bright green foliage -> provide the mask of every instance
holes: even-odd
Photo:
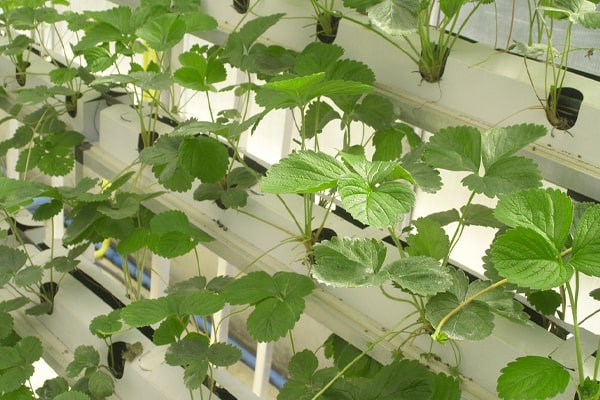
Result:
[[[579,271],[592,276],[600,276],[600,261],[597,256],[600,249],[600,206],[596,205],[587,209],[580,220],[576,227],[575,233],[572,246],[573,250],[571,259],[569,260],[569,264]]]
[[[332,333],[325,343],[325,356],[329,358],[333,359],[335,367],[339,370],[347,367],[352,362],[354,363],[345,371],[344,375],[346,378],[361,377],[371,378],[381,370],[382,366],[379,362],[368,356],[364,356],[355,361],[355,359],[361,355],[361,351],[338,336]]]
[[[390,0],[374,1],[372,0],[367,3],[378,3],[368,9],[369,17],[378,28],[389,34],[394,35],[403,36],[416,31],[419,12],[421,7],[418,0],[405,1],[397,0]],[[345,3],[349,3],[364,7],[368,1],[346,0]]]
[[[483,194],[490,198],[521,189],[541,186],[541,175],[537,166],[532,160],[514,155],[516,152],[545,134],[546,130],[540,125],[522,124],[507,127],[495,128],[483,133],[472,127],[459,126],[442,129],[432,137],[426,147],[424,156],[427,162],[435,167],[455,171],[462,171],[471,172],[461,181],[464,185],[474,192]],[[485,170],[480,174],[480,166]]]
[[[37,394],[40,400],[53,400],[57,396],[62,393],[68,392],[69,388],[69,385],[65,378],[61,377],[55,377],[57,378],[47,379],[42,386],[36,390],[36,394]]]
[[[216,366],[222,367],[226,367],[235,364],[241,358],[242,354],[241,350],[237,347],[227,343],[218,342],[211,344],[208,350],[208,358],[211,363]]]
[[[76,348],[74,355],[74,360],[67,365],[66,372],[68,377],[74,377],[80,374],[84,369],[96,367],[98,366],[100,361],[100,357],[98,351],[94,347],[90,346],[80,346]]]
[[[544,315],[554,315],[558,308],[562,303],[563,299],[561,295],[557,292],[553,290],[546,290],[542,291],[537,291],[527,294],[527,300],[534,306],[536,310]]]
[[[105,315],[100,315],[94,318],[90,323],[89,328],[92,333],[102,339],[110,337],[117,332],[122,328],[122,324],[120,316],[120,309],[117,309]]]
[[[433,392],[434,382],[433,374],[423,365],[417,361],[413,360],[396,361],[385,366],[368,382],[361,384],[361,394],[358,398],[365,400],[429,400]]]
[[[165,360],[169,365],[176,366],[184,366],[184,384],[190,389],[196,389],[200,387],[205,378],[208,371],[209,363],[208,357],[209,349],[208,337],[199,334],[191,333],[179,341],[169,346],[165,355]]]
[[[224,65],[217,59],[207,54],[208,46],[200,47],[196,45],[192,47],[189,51],[183,53],[179,56],[179,60],[182,66],[174,72],[174,81],[184,87],[198,91],[217,91],[212,84],[224,81],[227,75]]]
[[[38,338],[29,336],[19,340],[14,346],[0,346],[0,369],[2,372],[0,375],[0,393],[6,393],[16,391],[33,375],[34,369],[32,364],[41,358],[43,351],[41,342]]]
[[[333,237],[330,241],[325,241],[314,245],[313,250],[315,258],[315,264],[312,269],[313,276],[318,280],[332,286],[345,287],[379,286],[388,280],[388,274],[381,270],[386,254],[386,248],[383,243],[375,239],[354,239]]]
[[[189,252],[200,242],[206,242],[213,239],[190,223],[187,217],[182,211],[170,210],[156,215],[151,218],[150,223],[148,241],[148,247],[156,254],[164,257],[171,258],[183,255]]]
[[[506,400],[518,400],[522,399],[535,400],[540,400],[552,398],[565,391],[570,379],[569,372],[560,364],[552,359],[536,356],[521,357],[510,363],[502,369],[497,385],[497,391],[500,398]]]
[[[297,151],[290,154],[271,167],[267,173],[267,176],[261,180],[261,191],[267,193],[283,194],[286,193],[312,193],[335,187],[340,176],[347,173],[347,170],[342,163],[326,153],[310,151]]]
[[[68,392],[62,393],[57,396],[52,399],[54,400],[89,400],[90,398],[89,396],[81,392],[74,391],[70,391]]]
[[[12,248],[4,245],[0,245],[0,284],[3,285],[9,282],[18,271],[25,266],[27,260],[27,256],[25,252],[19,249]]]
[[[305,307],[304,297],[310,294],[315,286],[312,280],[305,276],[290,272],[279,272],[272,276],[262,271],[256,271],[229,283],[221,290],[221,295],[225,297],[230,304],[249,304],[255,306],[247,320],[247,328],[252,337],[260,342],[264,342],[276,340],[286,335],[299,319]]]

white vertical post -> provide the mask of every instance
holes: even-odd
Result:
[[[151,273],[150,294],[150,298],[157,298],[163,295],[165,290],[169,284],[170,276],[170,260],[166,258],[158,256],[153,254],[151,257]]]
[[[219,328],[217,332],[217,336],[213,335],[214,330],[210,332],[211,336],[213,342],[226,342],[228,338],[229,326],[229,321],[225,319],[226,315],[230,313],[230,307],[231,306],[227,305],[218,312],[214,314],[213,318],[213,322],[214,326]],[[217,267],[217,275],[221,275],[228,276],[232,275],[233,271],[233,266],[225,260],[219,257]]]
[[[271,342],[267,343],[258,343],[256,357],[256,363],[253,382],[253,392],[262,399],[266,399],[268,391],[274,344]]]

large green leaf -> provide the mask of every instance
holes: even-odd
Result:
[[[563,264],[560,254],[552,243],[544,236],[529,228],[518,227],[499,236],[492,245],[490,256],[495,268],[501,276],[507,278],[508,282],[533,289],[550,289],[561,285],[569,280],[573,272],[573,267],[568,264]]]
[[[318,280],[335,287],[351,287],[378,286],[385,282],[388,278],[386,273],[380,271],[386,256],[386,248],[383,243],[375,239],[354,239],[333,237],[330,241],[326,241],[316,244],[313,248],[315,259],[315,264],[312,269],[313,276]]]
[[[393,281],[401,287],[409,292],[422,296],[430,296],[446,290],[452,285],[453,281],[451,276],[447,267],[442,267],[438,261],[430,257],[418,256],[412,256],[395,261],[386,268],[386,270]]]
[[[208,371],[209,363],[208,359],[209,349],[208,337],[197,334],[190,334],[183,339],[170,345],[165,355],[165,360],[169,365],[176,366],[184,366],[184,384],[190,389],[198,389],[202,384]]]
[[[384,228],[393,226],[399,223],[405,214],[411,209],[414,204],[415,196],[414,192],[410,186],[404,183],[392,181],[382,182],[368,182],[358,174],[354,173],[349,173],[340,178],[338,184],[342,202],[347,211],[356,219],[365,224],[376,227]]]
[[[182,18],[177,14],[169,13],[153,19],[149,21],[141,27],[136,30],[136,35],[145,41],[145,44],[155,51],[164,51],[170,49],[179,43],[183,38],[186,32],[186,24]]]
[[[563,192],[551,189],[542,190],[528,189],[503,195],[497,204],[494,214],[498,220],[511,227],[519,226],[531,229],[546,237],[553,242],[557,250],[562,249],[569,234],[573,218],[573,206],[569,197]]]
[[[461,8],[466,2],[466,0],[440,0],[440,8],[443,13],[444,17],[449,18],[453,18],[459,12]]]
[[[74,360],[66,366],[66,371],[67,377],[76,377],[79,373],[85,369],[90,368],[97,367],[100,361],[100,357],[98,352],[93,346],[85,345],[80,345],[75,349],[74,356]]]
[[[482,136],[482,157],[484,166],[487,168],[500,159],[512,156],[519,151],[536,140],[546,135],[547,130],[543,125],[525,124],[513,125],[505,127],[499,127],[493,128],[486,132]]]
[[[163,298],[151,299],[144,299],[132,302],[122,309],[121,316],[124,322],[133,327],[141,327],[151,325],[159,322],[168,316],[170,312],[166,298],[162,297]]]
[[[306,113],[305,112],[304,124],[302,128],[303,136],[306,138],[311,138],[322,132],[323,128],[330,122],[341,117],[339,114],[332,106],[325,102],[321,101],[317,101],[312,103],[311,103]]]
[[[600,251],[600,205],[595,205],[587,209],[577,225],[573,242],[573,247],[572,256],[568,264],[583,273],[594,276],[600,276],[600,260],[597,258]]]
[[[27,261],[27,254],[23,251],[19,249],[12,248],[4,245],[0,245],[0,285],[3,285],[9,282],[13,275],[23,267]]]
[[[419,10],[420,12],[421,2],[417,0],[411,0],[407,1],[401,0],[384,0],[377,4],[367,9],[368,15],[371,20],[376,27],[391,35],[406,35],[417,30]]]
[[[431,137],[430,141],[426,145],[424,156],[428,164],[438,168],[455,171],[467,171],[477,174],[481,163],[481,132],[475,128],[466,126],[459,126],[457,127],[449,127],[441,130]]]
[[[242,356],[242,352],[240,348],[233,345],[226,343],[218,342],[210,345],[208,352],[208,358],[211,363],[216,366],[223,367],[231,366],[232,365],[239,361]]]
[[[179,159],[182,166],[193,176],[198,177],[202,182],[215,183],[225,175],[229,160],[227,148],[216,139],[204,136],[198,136],[196,137],[186,137],[180,147],[180,152]]]
[[[517,190],[527,188],[533,188],[542,186],[542,177],[538,165],[532,160],[528,158],[514,156],[507,158],[503,158],[499,160],[486,169],[484,177],[474,174],[468,176],[463,179],[463,184],[471,190],[477,193],[483,194],[491,198]]]
[[[290,154],[271,167],[261,182],[261,188],[262,192],[279,194],[290,193],[312,193],[335,187],[340,176],[346,173],[347,171],[343,164],[331,156],[323,152],[305,151],[298,151]]]
[[[98,398],[105,398],[113,394],[115,390],[115,384],[112,376],[104,372],[97,370],[89,375],[88,387],[92,395]]]
[[[516,400],[520,399],[535,400],[542,400],[555,397],[564,392],[568,385],[570,380],[570,373],[558,362],[546,357],[534,356],[524,356],[516,359],[503,368],[497,383],[497,391],[500,398],[506,400]]]

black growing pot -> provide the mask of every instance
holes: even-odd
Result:
[[[322,13],[317,17],[316,31],[316,35],[319,40],[323,43],[330,44],[334,42],[337,36],[340,21],[341,17],[334,15],[330,13]]]
[[[141,133],[138,136],[138,143],[137,148],[138,152],[140,152],[146,147],[147,147],[144,143]],[[149,146],[151,146],[155,143],[159,136],[158,132],[152,131],[151,133]]]
[[[30,62],[26,62],[22,67],[17,66],[15,69],[15,78],[17,82],[20,86],[25,86],[26,82],[27,75],[26,72],[28,68],[29,68],[31,64]]]
[[[39,297],[41,303],[45,304],[49,304],[49,308],[46,314],[53,314],[53,309],[54,299],[59,289],[58,283],[51,281],[45,282],[40,285],[40,293]]]
[[[118,341],[110,344],[107,357],[107,362],[112,374],[116,379],[120,379],[123,377],[125,366],[126,360],[124,356],[128,349],[127,343],[122,341]]]
[[[78,94],[70,95],[66,95],[65,98],[65,104],[68,115],[74,118],[76,117],[78,108],[78,99],[82,97],[82,93],[76,93]]]
[[[338,236],[336,232],[332,229],[325,227],[319,231],[315,228],[311,233],[311,249],[313,244],[321,242],[325,240],[330,240],[334,237]],[[311,267],[315,263],[315,259],[313,254],[309,253],[306,260]]]
[[[567,130],[573,127],[576,123],[581,106],[584,97],[581,91],[570,87],[563,87],[556,90],[557,97],[555,100],[552,95],[552,91],[549,93],[546,106],[546,115],[548,120],[553,127],[560,130]]]
[[[243,14],[247,13],[248,12],[249,4],[250,0],[233,0],[233,7],[238,13]]]

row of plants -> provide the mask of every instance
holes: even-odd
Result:
[[[17,120],[21,124],[11,137],[0,143],[1,155],[18,149],[16,168],[23,180],[0,178],[1,208],[9,228],[3,232],[17,246],[1,246],[2,284],[19,295],[3,304],[0,390],[7,399],[106,399],[114,392],[114,367],[101,367],[99,351],[82,342],[67,370],[67,378],[83,377],[76,381],[58,377],[34,392],[28,384],[33,362],[42,356],[40,339],[17,336],[10,313],[23,308],[31,315],[49,313],[48,292],[39,289],[46,276],[60,284],[61,276],[77,268],[79,255],[95,243],[111,238],[123,258],[133,257],[138,263],[137,280],[123,272],[130,303],[90,322],[90,331],[109,346],[126,330],[154,325],[153,344],[167,347],[165,363],[183,368],[183,383],[195,399],[203,385],[216,387],[212,368],[231,366],[242,357],[238,347],[210,340],[220,329],[213,319],[228,303],[250,311],[246,329],[256,341],[294,340],[292,332],[316,284],[352,288],[373,287],[407,313],[389,322],[386,332],[363,349],[356,349],[335,336],[324,347],[334,363],[320,367],[315,349],[296,349],[288,367],[290,378],[280,392],[279,399],[460,399],[460,374],[434,373],[416,360],[407,359],[402,349],[424,335],[441,342],[480,340],[492,334],[496,315],[522,323],[528,318],[513,296],[521,292],[544,314],[560,313],[562,304],[570,304],[575,340],[580,341],[578,307],[580,274],[597,276],[598,206],[574,203],[561,192],[541,189],[542,176],[534,162],[516,153],[548,133],[543,126],[525,124],[481,130],[466,125],[439,130],[426,143],[402,120],[391,100],[375,92],[375,73],[366,64],[345,58],[342,46],[315,42],[298,51],[260,43],[258,39],[286,16],[242,16],[239,25],[219,46],[194,46],[180,54],[176,68],[166,54],[186,36],[216,29],[218,20],[204,13],[195,1],[143,0],[136,9],[122,6],[103,11],[59,12],[55,6],[66,2],[34,0],[26,2],[1,1],[5,29],[14,35],[2,51],[6,57],[15,54],[16,31],[36,32],[21,49],[25,54],[39,47],[32,46],[47,26],[65,26],[76,40],[49,74],[47,86],[8,86],[2,95],[14,102],[3,122]],[[229,212],[253,216],[247,202],[260,200],[253,192],[276,197],[296,229],[288,229],[255,216],[256,225],[267,224],[286,236],[272,247],[290,246],[304,267],[304,273],[281,271],[272,275],[252,269],[252,262],[240,267],[245,275],[207,279],[199,260],[194,278],[172,284],[161,298],[142,298],[141,274],[149,268],[149,255],[172,258],[197,251],[197,245],[212,239],[177,209],[153,214],[145,204],[167,192],[190,192],[196,201],[214,201]],[[64,95],[78,95],[82,89],[106,93],[124,88],[139,119],[139,158],[105,182],[85,177],[72,186],[53,187],[36,176],[67,176],[75,165],[74,149],[84,141],[82,133],[71,130]],[[571,376],[565,367],[545,357],[527,356],[508,365],[499,377],[497,391],[502,399],[551,398],[567,389]],[[265,116],[287,109],[295,117],[297,149],[262,174],[251,167],[240,149],[242,133],[262,130]],[[40,197],[47,200],[32,213],[41,222],[66,212],[69,222],[62,241],[69,253],[59,251],[41,266],[29,253],[27,239],[16,222],[19,211]],[[463,207],[430,215],[404,225],[403,218],[415,206],[415,188],[435,194],[443,185],[439,169],[464,173],[463,185],[470,194]],[[452,251],[468,226],[485,226],[499,231],[486,256],[487,279],[474,279],[450,264]],[[389,232],[389,239],[324,236],[334,207],[342,207],[360,224]],[[208,118],[183,120],[176,88],[207,96],[209,102]],[[583,369],[583,356],[578,345],[578,368],[573,380],[580,399],[598,399],[597,370],[590,374]],[[247,101],[241,110],[215,110],[209,98],[218,91],[231,91]],[[400,343],[387,364],[374,361],[367,354],[382,341]],[[446,45],[428,41],[420,47],[444,52],[457,37],[444,31],[439,34]],[[247,73],[248,81],[233,87],[226,86],[228,67]],[[334,123],[339,152],[324,151],[321,145]],[[347,2],[346,6],[373,13],[386,2]],[[155,124],[166,116],[174,125],[172,133],[155,135]],[[460,6],[446,6],[447,27],[455,26]],[[476,195],[500,200],[494,209],[475,202]],[[148,190],[146,169],[150,169],[162,189]],[[333,5],[313,0],[314,11],[327,12]],[[151,52],[155,60],[143,64],[139,54]],[[421,14],[418,32],[431,29]],[[249,116],[251,100],[261,109]]]

